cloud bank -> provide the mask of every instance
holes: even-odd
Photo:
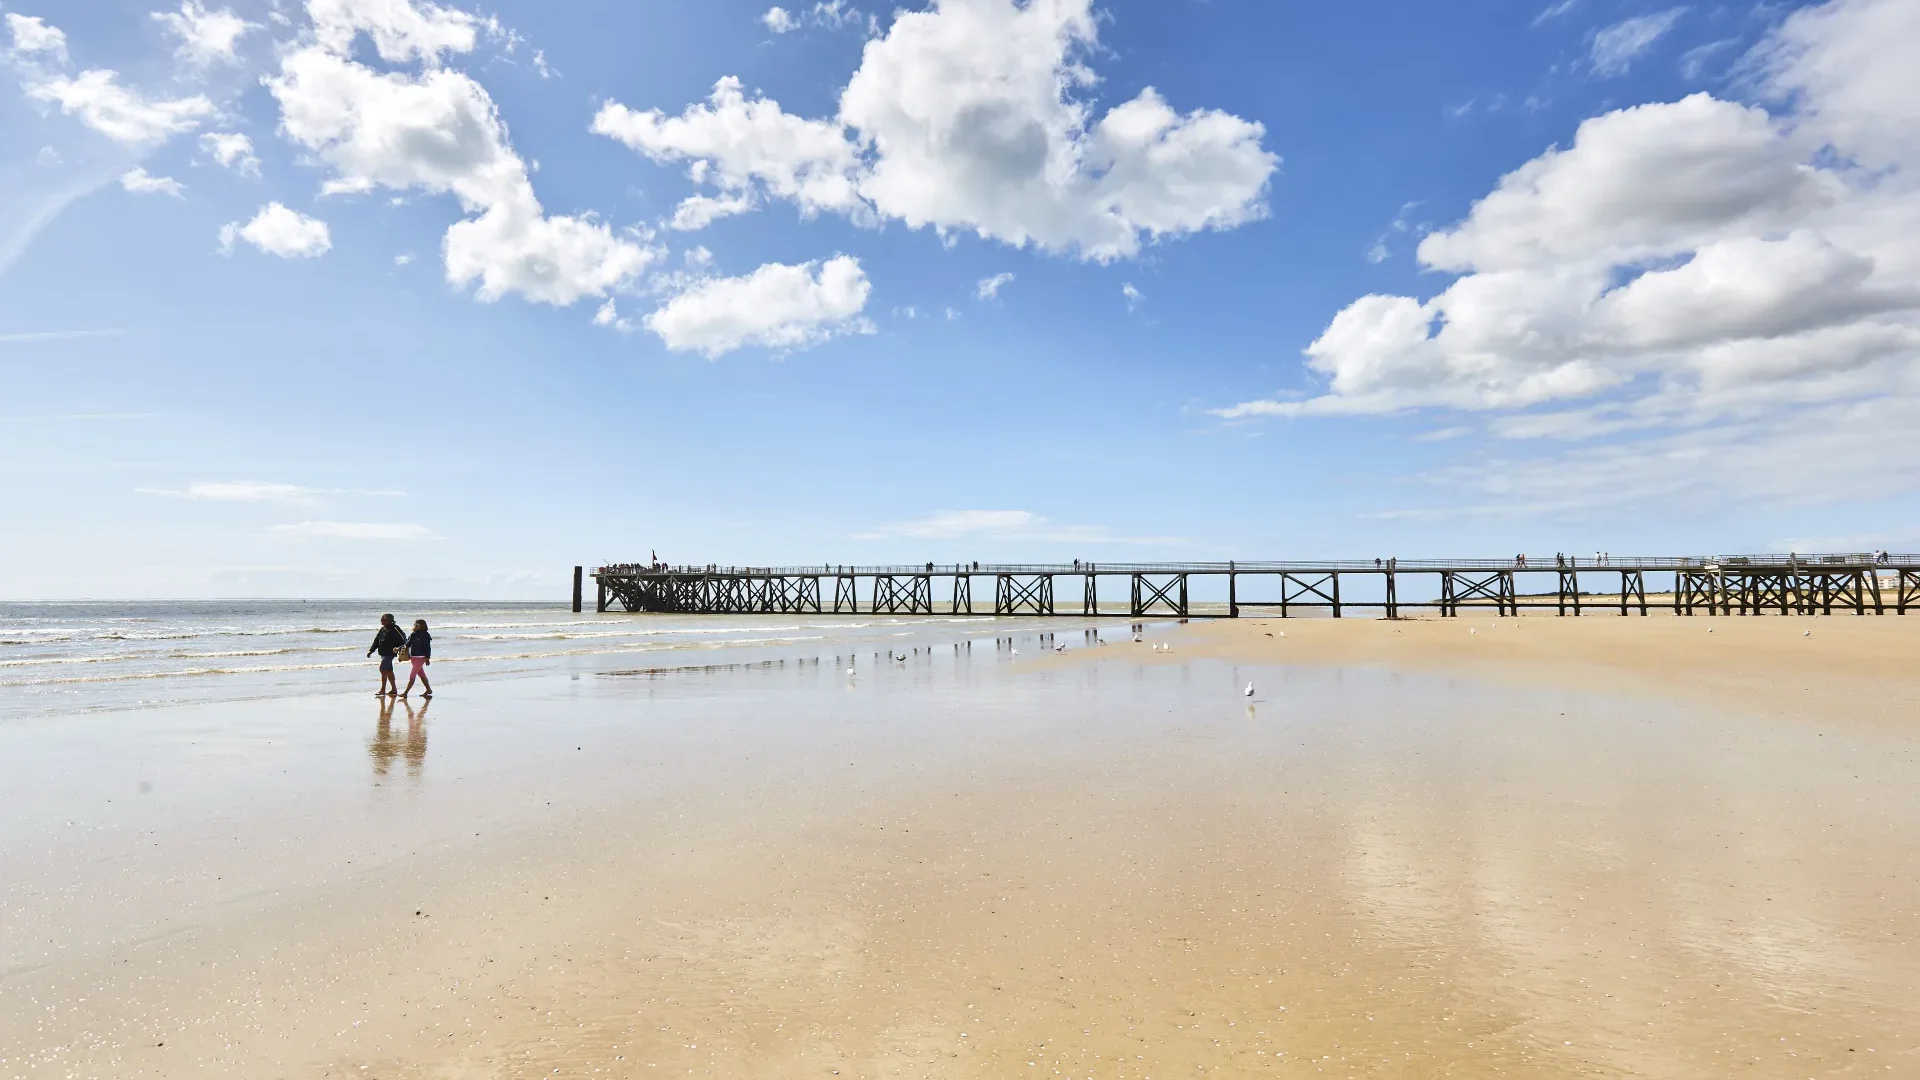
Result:
[[[717,197],[735,214],[772,200],[791,202],[805,216],[829,211],[866,223],[893,220],[945,234],[970,232],[986,239],[1101,262],[1133,257],[1145,243],[1244,224],[1266,216],[1265,193],[1279,158],[1263,146],[1263,125],[1211,108],[1179,113],[1152,87],[1102,113],[1084,99],[1098,81],[1085,59],[1098,50],[1098,21],[1090,0],[940,0],[928,11],[901,11],[885,34],[870,41],[830,120],[788,114],[774,99],[747,95],[738,78],[722,78],[706,102],[688,106],[678,117],[608,101],[591,126],[659,163],[684,163],[693,182],[717,190],[677,219],[689,226],[715,219],[704,209]],[[769,28],[790,29],[791,14],[768,12]]]

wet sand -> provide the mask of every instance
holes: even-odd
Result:
[[[1181,636],[1185,653],[1263,663],[1380,666],[1409,671],[1457,673],[1511,685],[1548,686],[1681,700],[1848,724],[1883,723],[1898,731],[1920,734],[1920,617],[1838,615],[1813,617],[1718,617],[1590,613],[1578,618],[1535,612],[1514,619],[1478,612],[1458,618],[1240,619],[1191,624]]]
[[[656,678],[533,679],[446,691],[422,716],[350,696],[176,709],[0,728],[0,1076],[531,1077],[1880,1076],[1920,1074],[1920,734],[1895,706],[1867,724],[1846,719],[1907,677],[1904,624],[1848,630],[1816,620],[1817,664],[1784,635],[1748,643],[1760,660],[1721,655],[1720,624],[1701,658],[1742,693],[1723,696],[1668,668],[1699,665],[1681,638],[1628,639],[1599,619],[1568,628],[1327,622],[1169,628],[1172,654],[1127,644],[1012,659],[986,644],[845,677],[831,662]],[[1820,686],[1824,705],[1777,706],[1794,684]]]

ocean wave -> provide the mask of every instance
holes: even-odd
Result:
[[[303,672],[370,669],[371,660],[344,663],[294,664],[240,667],[209,667],[20,679],[0,679],[0,688],[19,688],[61,685],[76,685],[216,676],[270,675]],[[673,644],[651,643],[605,647],[464,656],[435,657],[439,664],[478,664],[602,655],[720,649],[747,646],[777,646],[824,640],[822,635],[746,639],[726,642]],[[224,654],[198,654],[195,658],[237,657],[293,653],[297,650],[280,650],[271,652],[239,652]],[[147,657],[87,658],[81,662],[98,662],[111,659],[154,659]]]
[[[130,672],[83,677],[79,676],[41,679],[0,680],[0,687],[27,687],[59,685],[93,684],[164,679],[285,673],[289,672],[348,669],[362,667],[357,664],[332,664],[328,665],[292,665],[253,667],[213,667],[151,672]]]
[[[155,659],[159,655],[152,653],[143,654],[116,654],[92,656],[46,656],[0,661],[0,668],[39,666],[58,664],[83,664],[138,661]]]
[[[292,648],[219,651],[213,652],[175,652],[166,654],[167,659],[214,659],[282,655],[289,655],[304,651]],[[309,650],[313,651],[341,651],[339,650]]]
[[[50,655],[4,660],[0,660],[0,668],[10,668],[74,664],[132,663],[195,659],[219,659],[329,652],[352,651],[354,647],[317,649],[286,648],[196,652],[151,650],[138,652],[85,655]]]

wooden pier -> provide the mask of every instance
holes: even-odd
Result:
[[[1678,615],[1902,614],[1920,606],[1920,555],[1852,554],[1580,559],[1561,557],[1490,560],[1373,560],[1309,562],[841,565],[786,567],[615,565],[596,568],[597,610],[686,614],[868,614],[940,616],[1229,617],[1325,612],[1336,618],[1355,612],[1378,612],[1391,619],[1421,608],[1451,618],[1473,609],[1516,617],[1523,609],[1571,617],[1598,611],[1646,616],[1655,605]],[[1197,580],[1225,585],[1225,610],[1196,610],[1190,587]],[[576,568],[574,608],[582,608],[580,568]]]

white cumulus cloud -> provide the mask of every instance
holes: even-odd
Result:
[[[59,28],[48,24],[42,18],[9,12],[4,17],[12,40],[11,52],[22,57],[46,57],[64,64],[68,58],[66,35]]]
[[[1266,216],[1265,193],[1279,157],[1263,147],[1263,126],[1218,110],[1177,111],[1152,87],[1101,114],[1085,97],[1098,81],[1085,61],[1099,46],[1091,0],[939,0],[930,10],[901,12],[885,35],[869,42],[832,119],[797,118],[766,97],[747,98],[738,79],[722,79],[708,100],[675,117],[609,102],[592,127],[662,162],[688,161],[691,178],[733,194],[754,193],[792,201],[807,213],[830,209],[860,220],[892,219],[946,233],[959,232],[1103,262],[1133,256],[1148,241],[1235,226]]]
[[[180,39],[179,56],[190,63],[203,67],[218,61],[232,62],[237,59],[236,48],[239,39],[254,26],[228,9],[210,11],[196,0],[184,0],[177,12],[153,12],[152,16]]]
[[[184,185],[173,178],[149,174],[144,167],[137,167],[122,174],[118,180],[125,191],[138,194],[166,194],[178,198],[184,197]]]
[[[738,79],[730,77],[719,80],[706,103],[689,106],[680,116],[670,117],[658,110],[636,111],[615,102],[606,103],[595,116],[590,130],[615,139],[659,162],[690,161],[693,179],[719,187],[741,211],[752,206],[751,193],[759,185],[773,197],[791,200],[806,214],[826,210],[849,211],[860,205],[855,176],[859,161],[856,149],[839,126],[826,122],[809,120],[786,113],[777,102],[763,97],[747,98]]]
[[[979,280],[976,289],[976,295],[979,300],[991,300],[997,298],[1001,290],[1008,284],[1015,280],[1015,274],[1011,272],[1004,272]]]
[[[843,0],[820,0],[798,13],[779,6],[770,7],[759,19],[773,33],[786,34],[805,27],[818,27],[831,29],[872,24],[859,9],[848,4]]]
[[[769,263],[742,277],[721,277],[699,280],[644,318],[644,324],[674,351],[695,351],[712,358],[749,345],[778,350],[802,349],[848,333],[872,333],[872,325],[861,316],[872,289],[857,258],[841,255],[820,263],[792,265]]]
[[[409,0],[308,0],[307,8],[318,44],[331,54],[347,55],[357,34],[366,34],[382,60],[399,65],[413,61],[434,64],[450,54],[471,52],[483,22],[465,11],[432,3]]]
[[[246,134],[234,132],[209,132],[200,136],[200,147],[218,164],[243,175],[256,177],[260,175],[260,161],[255,154],[253,143]]]
[[[117,142],[132,146],[150,146],[193,128],[214,112],[214,106],[206,97],[198,95],[178,99],[150,98],[120,84],[116,71],[98,69],[85,71],[78,76],[50,75],[29,81],[24,88],[29,99],[57,105],[63,113],[77,117],[84,125]]]
[[[237,240],[244,240],[263,252],[286,258],[320,256],[331,248],[330,231],[325,222],[290,209],[278,202],[269,202],[247,224],[230,223],[222,227],[219,235],[222,253],[231,253]]]
[[[281,107],[281,132],[336,171],[323,190],[332,193],[385,188],[454,195],[470,216],[448,228],[444,243],[445,270],[450,283],[473,287],[482,301],[515,294],[561,307],[628,286],[658,255],[639,236],[617,232],[590,214],[548,215],[536,197],[526,162],[515,152],[491,95],[468,74],[438,65],[446,55],[471,50],[480,22],[454,9],[397,0],[311,0],[317,43],[288,51],[267,87]],[[421,71],[376,71],[346,55],[357,34],[365,32],[388,62],[420,61]]]
[[[1594,260],[1623,262],[1681,254],[1711,239],[1777,230],[1834,201],[1844,190],[1836,175],[1805,164],[1806,147],[1791,140],[1764,110],[1697,94],[1677,102],[1624,108],[1583,122],[1567,150],[1551,149],[1503,178],[1494,191],[1475,204],[1465,222],[1427,235],[1417,250],[1423,264],[1446,270],[1508,270]]]
[[[680,231],[698,231],[716,220],[749,212],[756,206],[750,193],[740,192],[715,196],[693,195],[678,204],[669,223],[670,228]]]
[[[1863,424],[1901,424],[1920,407],[1920,121],[1910,103],[1920,91],[1920,7],[1900,0],[1833,0],[1791,14],[1748,60],[1755,83],[1778,104],[1776,112],[1703,95],[1619,109],[1583,122],[1568,148],[1551,148],[1502,179],[1460,222],[1427,235],[1417,252],[1423,266],[1453,275],[1433,296],[1365,295],[1338,312],[1306,350],[1307,370],[1325,380],[1325,391],[1245,402],[1216,411],[1227,418],[1380,413],[1429,408],[1492,412],[1491,432],[1504,438],[1628,439],[1609,450],[1538,463],[1542,478],[1565,465],[1569,479],[1623,469],[1635,446],[1657,455],[1732,445],[1750,449],[1755,460],[1777,460],[1780,446],[1844,445],[1851,465],[1871,464],[1857,450],[1874,436],[1823,441],[1817,426],[1842,416]]]

